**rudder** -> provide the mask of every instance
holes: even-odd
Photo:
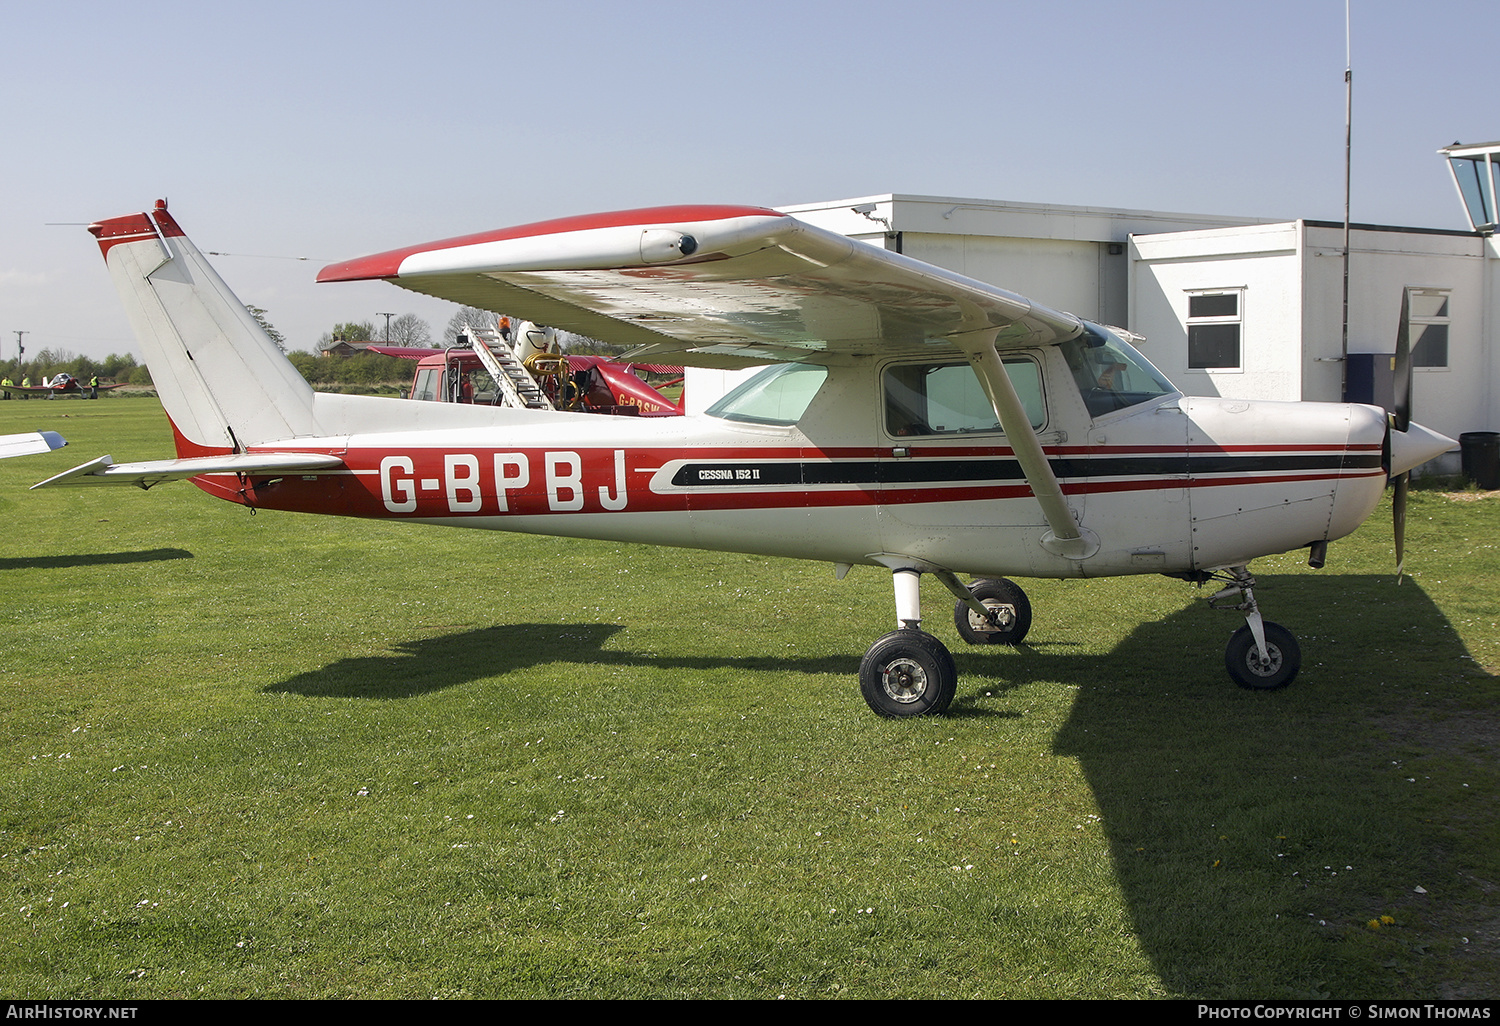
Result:
[[[100,221],[88,227],[99,243],[166,412],[175,427],[179,456],[241,451],[248,445],[318,434],[312,389],[221,279],[167,211],[165,201],[158,201],[153,211]]]

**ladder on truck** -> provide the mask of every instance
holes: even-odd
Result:
[[[505,399],[500,405],[551,410],[554,406],[522,363],[495,329],[470,327],[465,330],[473,350]]]

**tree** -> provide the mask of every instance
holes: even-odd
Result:
[[[289,360],[301,375],[310,382],[315,381],[320,362],[317,357],[304,351],[296,351],[287,354]]]
[[[574,333],[558,330],[557,335],[559,346],[564,352],[582,355],[603,355],[616,356],[626,351],[631,347],[602,342],[592,338]]]
[[[270,324],[266,317],[266,310],[252,305],[246,305],[247,310],[277,347],[283,353],[287,352],[284,336]]]
[[[395,345],[417,347],[432,346],[431,328],[426,321],[411,313],[406,313],[390,321],[390,344]]]
[[[453,315],[444,331],[443,338],[444,344],[448,346],[455,344],[459,332],[467,327],[495,329],[500,315],[472,307],[465,306]]]

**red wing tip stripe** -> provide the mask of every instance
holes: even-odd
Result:
[[[327,265],[318,273],[317,282],[348,281],[395,277],[403,261],[416,254],[478,244],[596,229],[721,220],[743,217],[783,217],[788,216],[766,208],[724,205],[689,205],[648,208],[568,217],[419,244]]]
[[[101,241],[121,238],[126,236],[155,235],[155,230],[149,216],[144,213],[137,213],[96,222],[88,226],[88,231]]]
[[[87,230],[96,237],[103,253],[107,254],[114,245],[160,237],[185,237],[185,233],[166,210],[165,206],[159,203],[155,210],[150,214],[143,212],[103,220],[89,225]]]
[[[167,209],[164,202],[158,200],[158,204],[153,213],[156,223],[164,237],[185,237],[185,234]]]

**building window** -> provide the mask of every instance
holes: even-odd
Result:
[[[1450,291],[1443,289],[1408,287],[1408,337],[1410,341],[1411,364],[1415,368],[1448,368],[1449,310]]]
[[[1242,289],[1188,294],[1188,369],[1241,369]]]

